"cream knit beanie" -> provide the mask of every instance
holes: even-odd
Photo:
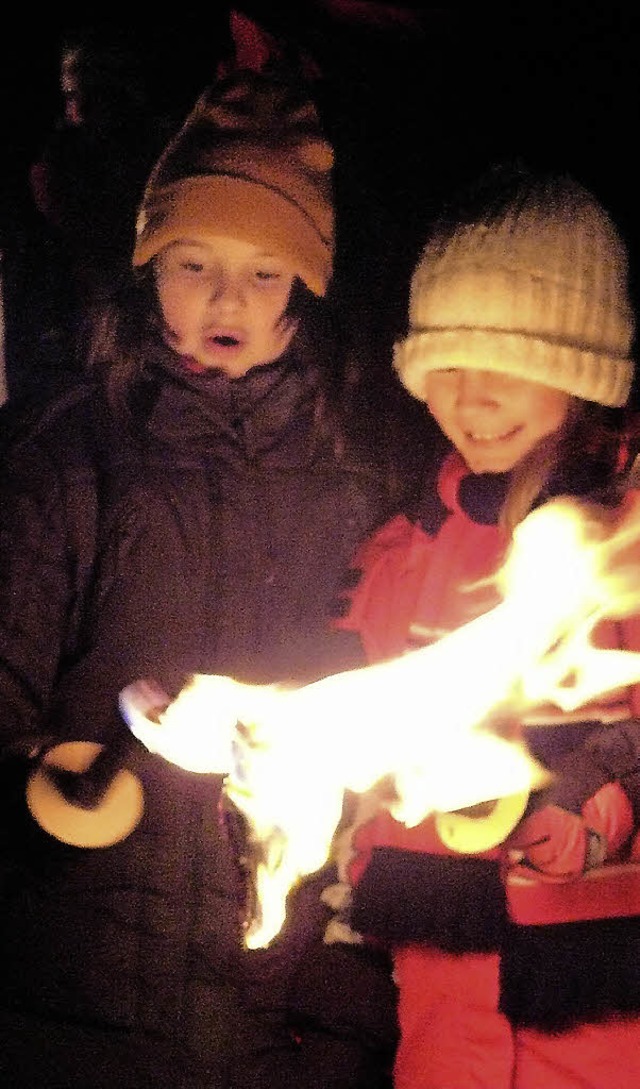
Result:
[[[411,283],[408,336],[394,346],[394,364],[404,385],[417,398],[425,401],[427,376],[433,370],[461,368],[495,371],[526,378],[606,406],[622,406],[628,401],[634,366],[629,356],[635,326],[628,292],[626,248],[608,215],[591,194],[567,176],[534,177],[521,172],[511,176],[510,183],[485,187],[457,223],[439,227],[422,253]]]
[[[321,132],[316,109],[302,88],[276,75],[245,70],[218,82],[203,94],[177,135],[165,149],[148,180],[138,218],[133,264],[141,267],[167,245],[183,238],[201,240],[225,234],[265,247],[290,260],[297,274],[316,295],[324,295],[331,275],[334,249],[334,215],[332,182],[333,150]]]

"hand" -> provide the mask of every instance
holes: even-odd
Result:
[[[617,854],[629,838],[633,829],[633,815],[630,801],[619,783],[607,783],[583,805],[581,814],[577,814],[555,805],[547,805],[525,818],[507,843],[517,861],[523,861],[539,872],[550,877],[567,880],[579,876]]]
[[[199,773],[227,774],[233,766],[233,742],[238,719],[238,686],[231,678],[220,676],[197,676],[187,685],[173,702],[154,682],[140,680],[124,688],[119,697],[120,710],[131,731],[149,751],[188,771]]]

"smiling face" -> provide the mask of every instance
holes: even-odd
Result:
[[[240,378],[251,369],[277,360],[288,346],[295,332],[296,324],[283,318],[295,276],[294,271],[287,261],[249,242],[221,236],[202,241],[186,239],[173,243],[160,252],[154,263],[156,288],[164,322],[164,333],[167,343],[181,355],[189,357],[204,368],[221,370],[231,378]]]
[[[567,419],[572,399],[569,394],[525,379],[495,372],[460,368],[430,372],[426,381],[426,404],[442,430],[455,445],[471,471],[475,473],[498,473],[510,471],[545,438],[556,433]]]

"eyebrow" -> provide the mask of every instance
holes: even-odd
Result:
[[[201,252],[208,252],[210,244],[196,239],[192,240],[186,238],[182,239],[177,239],[167,244],[165,250],[174,250],[178,248],[195,249]],[[256,260],[267,259],[286,263],[286,259],[273,251],[258,251],[247,260]]]
[[[168,250],[175,249],[180,247],[185,248],[204,250],[208,248],[206,243],[201,242],[197,240],[179,239],[169,243],[166,248]]]

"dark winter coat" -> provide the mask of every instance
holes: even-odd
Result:
[[[2,790],[0,936],[0,1069],[11,1086],[224,1088],[373,1087],[383,1075],[394,1032],[393,990],[384,965],[324,946],[315,936],[313,912],[299,911],[274,949],[250,955],[241,949],[240,929],[246,891],[238,863],[238,823],[221,804],[219,779],[190,775],[132,747],[129,755],[144,786],[145,816],[129,838],[114,846],[87,851],[60,843],[42,831],[27,813],[23,786],[42,739],[94,739],[110,745],[125,735],[116,710],[119,690],[134,679],[149,676],[174,693],[191,672],[229,673],[250,681],[305,680],[344,662],[342,646],[319,639],[353,549],[379,515],[377,488],[370,474],[335,457],[330,440],[311,441],[316,403],[316,379],[290,360],[255,370],[239,382],[167,365],[138,390],[133,428],[113,417],[98,386],[74,389],[18,423],[5,418],[10,435],[0,471],[0,730]]]

